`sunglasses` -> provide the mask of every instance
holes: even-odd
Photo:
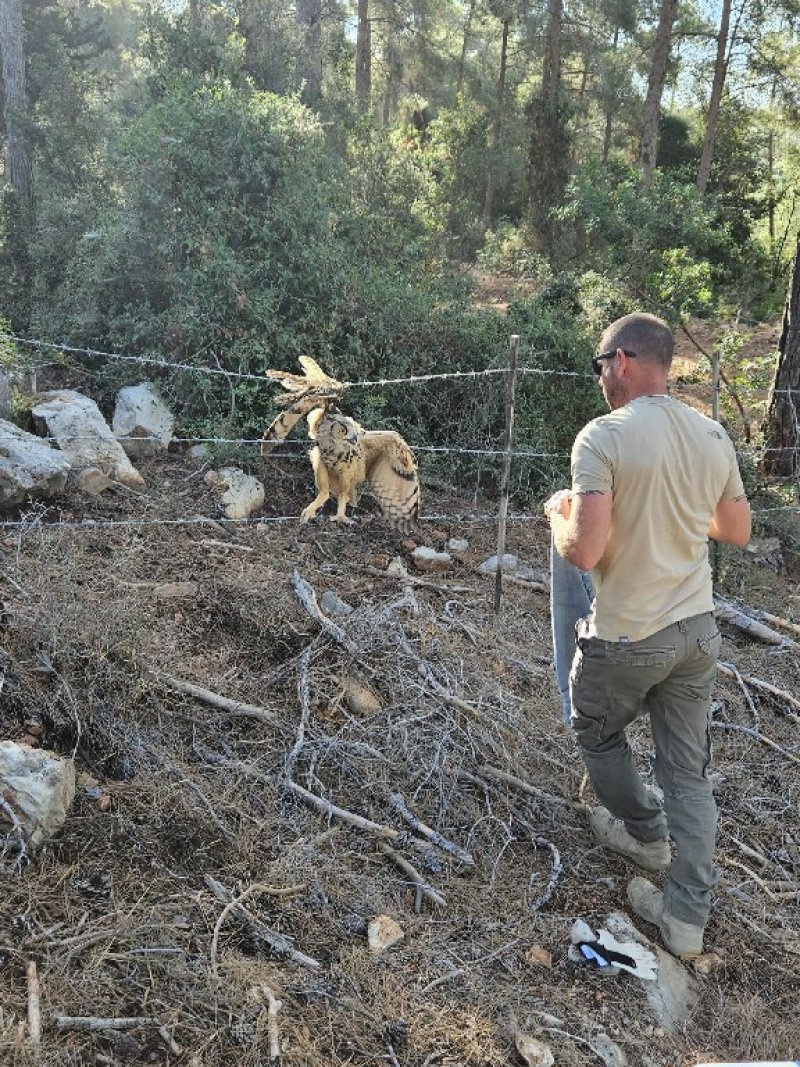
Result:
[[[614,358],[620,349],[614,349],[614,350],[599,354],[596,356],[592,357],[591,364],[594,375],[600,378],[602,371],[601,361]],[[637,358],[637,353],[624,349],[620,350],[629,358]]]

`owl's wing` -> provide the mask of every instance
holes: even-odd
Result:
[[[277,416],[264,432],[261,445],[261,456],[265,458],[269,456],[273,448],[287,437],[289,433],[303,416],[308,415],[310,428],[315,417],[318,422],[327,409],[327,404],[321,403],[317,395],[309,395],[298,399],[289,407]],[[316,435],[310,431],[309,434],[312,438]]]
[[[286,391],[286,395],[277,399],[278,403],[289,404],[299,397],[312,391],[316,392],[317,397],[327,394],[338,396],[343,388],[343,384],[327,375],[315,360],[308,356],[300,356],[298,360],[304,373],[299,375],[277,370],[269,370],[265,373],[269,378],[280,383]]]
[[[390,523],[402,532],[407,533],[418,520],[420,492],[416,461],[410,449],[402,437],[393,430],[364,431],[361,439],[365,454],[365,464],[367,479],[384,515]]]

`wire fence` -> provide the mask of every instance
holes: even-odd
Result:
[[[51,351],[70,356],[138,364],[167,370],[275,385],[275,380],[268,376],[214,366],[179,363],[151,356],[127,354],[46,341],[0,331],[0,340],[40,351]],[[35,512],[15,520],[0,520],[0,528],[37,529],[58,527],[92,529],[115,527],[132,528],[157,526],[168,527],[195,527],[213,522],[254,528],[297,521],[296,515],[233,519],[216,516],[187,518],[66,519],[50,520]],[[570,453],[514,448],[467,448],[457,445],[410,444],[413,452],[473,457],[554,460],[568,461]],[[376,388],[450,380],[487,378],[500,375],[508,377],[511,371],[508,365],[477,370],[454,371],[340,383],[343,390]],[[169,442],[181,445],[220,445],[242,447],[261,447],[262,437],[181,436],[171,438]],[[593,373],[558,369],[524,366],[515,368],[515,374],[553,378],[594,379]],[[496,524],[498,516],[485,512],[481,514],[432,514],[423,516],[425,520]],[[293,458],[310,446],[306,440],[282,441],[279,448],[270,450],[270,458]],[[751,458],[774,452],[794,454],[800,452],[800,445],[774,448],[751,446],[737,449],[737,456]],[[78,435],[64,436],[42,435],[40,439],[48,443],[67,444],[83,441],[97,441],[97,435]],[[787,504],[754,509],[753,515],[800,511],[800,505]],[[507,514],[508,522],[543,521],[539,515],[531,512]],[[771,390],[770,395],[800,395],[799,389]],[[0,432],[0,441],[19,440],[19,435]],[[529,358],[547,355],[547,352],[530,352]],[[123,440],[153,440],[149,438],[129,437]],[[117,443],[119,439],[112,435],[108,442]]]

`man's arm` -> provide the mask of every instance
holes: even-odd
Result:
[[[588,491],[570,497],[562,496],[559,510],[545,509],[550,520],[556,549],[561,556],[580,569],[587,571],[593,569],[602,557],[607,541],[611,523],[612,497],[610,492]]]
[[[742,547],[748,543],[751,535],[751,511],[746,496],[721,500],[718,504],[709,526],[708,536],[714,540],[730,543]]]

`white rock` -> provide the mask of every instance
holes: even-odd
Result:
[[[142,488],[145,480],[133,466],[93,400],[73,390],[64,389],[39,394],[38,401],[32,409],[32,415],[38,430],[53,437],[69,461],[76,479],[84,469],[95,467],[113,479],[129,487]]]
[[[33,846],[37,846],[55,834],[63,825],[75,795],[75,769],[73,760],[48,751],[23,746],[11,741],[2,741],[0,745],[0,794],[14,812],[26,838]],[[13,826],[6,811],[0,808],[0,821],[6,831]]]
[[[165,452],[173,436],[175,420],[171,412],[150,383],[122,388],[118,393],[112,424],[112,430],[130,457],[149,457]]]
[[[204,460],[208,458],[210,451],[206,444],[200,443],[201,444],[196,444],[190,447],[189,454],[193,459]]]
[[[417,570],[428,572],[440,572],[448,570],[452,565],[452,557],[447,553],[440,553],[435,550],[425,546],[420,546],[415,548],[411,555],[412,561]]]
[[[446,547],[449,552],[458,553],[462,553],[467,551],[469,547],[469,543],[466,539],[454,538],[450,538],[447,543]]]
[[[64,453],[53,448],[40,438],[21,429],[11,422],[0,420],[0,505],[13,505],[33,497],[44,497],[60,493],[65,486],[70,469],[70,463]]]
[[[495,574],[498,568],[498,557],[495,555],[482,562],[477,569],[480,573],[487,574]],[[505,553],[502,558],[502,571],[516,572],[519,565],[518,557],[512,554]]]
[[[235,467],[227,467],[216,470],[211,470],[205,475],[204,482],[220,493],[220,502],[227,518],[232,519],[247,518],[263,505],[265,497],[264,485],[256,478]]]
[[[529,1067],[553,1067],[555,1059],[551,1048],[543,1042],[531,1036],[518,1032],[515,1036],[515,1043],[517,1051]]]
[[[369,921],[367,933],[369,947],[373,954],[377,955],[396,944],[404,938],[404,931],[396,921],[387,915],[379,915]]]

